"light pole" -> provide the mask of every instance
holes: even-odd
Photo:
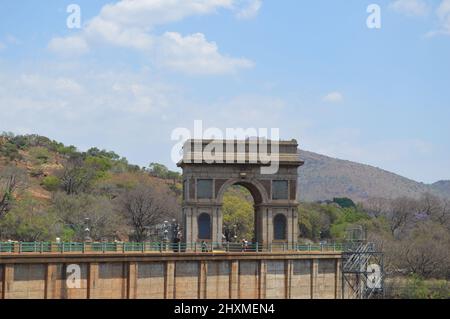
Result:
[[[89,225],[90,227],[90,217],[89,219],[88,217],[84,219],[85,224],[85,228],[84,230],[85,236],[84,238],[85,242],[91,242],[92,240],[91,236],[90,235],[90,230],[91,232]]]
[[[164,221],[163,228],[163,241],[167,243],[168,239],[168,221],[166,221],[168,220]]]

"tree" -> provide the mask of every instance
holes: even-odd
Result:
[[[428,216],[438,215],[441,210],[441,199],[438,197],[430,193],[425,193],[420,197],[419,201],[420,205],[419,207],[420,213],[425,214]]]
[[[147,182],[142,182],[134,188],[125,191],[121,196],[119,209],[120,209],[128,225],[132,228],[133,232],[132,236],[133,240],[140,242],[147,238],[147,231],[148,227],[156,225],[164,220],[164,218],[176,218],[176,215],[179,210],[179,206],[176,199],[165,185]]]
[[[11,210],[0,222],[0,238],[31,242],[35,241],[54,240],[59,227],[57,218],[40,203],[27,194]]]
[[[450,247],[450,235],[446,229],[440,225],[431,221],[427,221],[418,224],[410,234],[398,243],[396,248],[397,252],[397,258],[396,263],[399,269],[405,269],[407,273],[411,273],[419,275],[425,278],[440,277],[444,277],[448,276],[450,267],[450,253],[448,248]]]
[[[78,194],[87,191],[91,185],[97,174],[96,170],[92,167],[85,165],[81,157],[76,157],[68,160],[65,164],[62,172],[60,175],[61,184],[65,192],[69,195],[74,194]]]
[[[7,142],[0,143],[0,155],[2,155],[4,156],[11,161],[17,160],[21,158],[21,156],[19,152],[19,148],[14,144],[7,140],[5,141]]]
[[[390,201],[384,198],[378,197],[372,197],[368,199],[367,200],[367,201],[363,203],[363,207],[367,212],[370,215],[375,217],[384,216],[388,213],[390,206]]]
[[[65,229],[70,229],[72,236],[71,240],[84,240],[86,233],[84,228],[89,227],[90,231],[89,234],[92,239],[96,240],[100,240],[104,238],[113,239],[116,237],[120,229],[123,224],[120,215],[117,214],[113,204],[109,199],[102,196],[96,196],[88,194],[70,195],[60,192],[55,194],[52,201],[52,206],[54,212],[61,222]]]
[[[14,166],[8,166],[0,171],[0,218],[10,211],[15,198],[16,193],[26,185],[26,174],[23,170],[18,168]]]
[[[244,239],[251,240],[254,236],[254,212],[253,201],[250,192],[244,188],[239,186],[234,186],[225,192],[223,199],[223,222],[226,236],[228,237],[228,240],[232,240],[231,236],[237,236],[238,240]]]
[[[391,201],[389,210],[387,216],[386,216],[390,224],[390,228],[391,232],[394,237],[399,237],[403,229],[410,223],[418,209],[419,205],[417,201],[413,199],[405,197],[401,197]]]
[[[157,163],[150,163],[148,170],[150,173],[152,175],[156,177],[162,178],[166,178],[169,171],[167,167],[165,165]]]
[[[349,198],[343,197],[345,198],[335,198],[334,197],[333,202],[338,204],[340,207],[345,208],[355,208],[356,206],[354,202]]]

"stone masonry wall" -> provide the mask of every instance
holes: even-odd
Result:
[[[162,254],[162,256],[146,256],[142,255],[120,257],[116,255],[96,257],[92,256],[88,258],[83,256],[73,257],[51,257],[39,256],[39,258],[17,257],[5,258],[0,255],[0,299],[34,298],[79,299],[89,298],[93,299],[126,298],[152,299],[163,298],[189,299],[204,298],[222,299],[233,298],[249,299],[280,298],[304,299],[317,298],[340,298],[341,293],[339,268],[340,254],[292,254],[274,253],[273,255],[243,254],[200,254],[188,256],[184,254]],[[81,273],[80,284],[78,288],[67,288],[66,281],[68,275],[66,269],[69,264],[76,264],[80,266]]]

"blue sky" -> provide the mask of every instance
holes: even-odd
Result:
[[[83,149],[96,146],[113,150],[128,158],[130,162],[143,165],[156,160],[175,168],[171,160],[171,132],[178,127],[193,129],[194,120],[203,120],[205,127],[280,128],[281,138],[296,138],[302,148],[331,156],[370,164],[425,183],[450,178],[450,124],[450,0],[321,0],[309,1],[287,0],[149,0],[95,1],[91,0],[51,1],[24,1],[2,0],[0,4],[0,131],[19,133],[38,133]],[[82,29],[69,29],[65,23],[69,15],[66,11],[69,4],[78,4],[81,10]],[[366,24],[368,5],[375,3],[381,8],[381,29],[369,29]]]

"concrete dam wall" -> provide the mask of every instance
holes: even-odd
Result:
[[[282,299],[341,298],[342,291],[341,272],[341,254],[336,252],[326,252],[314,253],[310,252],[255,253],[115,253],[91,254],[69,253],[64,254],[52,253],[12,254],[0,255],[0,298],[6,299],[29,298],[56,299],[112,299],[156,299],[161,298],[174,299],[220,298],[269,299],[284,298]],[[74,267],[79,270],[75,277],[71,271]]]

